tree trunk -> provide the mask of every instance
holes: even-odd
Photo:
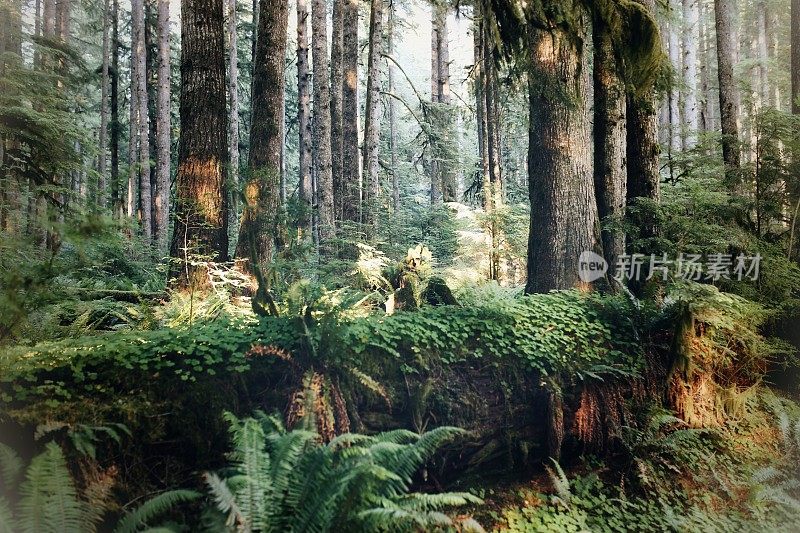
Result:
[[[342,196],[343,220],[350,222],[359,222],[361,210],[360,180],[359,133],[358,125],[359,111],[358,88],[358,60],[359,56],[358,35],[358,0],[344,0],[343,20],[342,61],[343,84],[342,93]]]
[[[137,117],[135,134],[138,138],[138,157],[136,173],[139,187],[139,202],[138,209],[142,232],[146,239],[152,239],[152,204],[150,167],[149,112],[148,108],[145,25],[144,0],[132,0],[132,47],[131,51],[134,68],[131,81],[132,89],[136,94],[136,111]]]
[[[668,165],[670,178],[674,180],[674,158],[681,148],[682,126],[680,114],[680,91],[673,85],[668,90],[669,110]],[[668,44],[668,51],[670,64],[676,77],[682,71],[681,60],[680,41],[678,37],[679,19],[676,18],[681,11],[678,8],[678,0],[670,0],[670,11],[673,18],[669,21]]]
[[[109,100],[110,46],[110,0],[105,0],[103,11],[102,63],[101,70],[101,107],[100,126],[98,142],[97,176],[96,203],[101,209],[106,207],[107,201],[107,182],[106,178],[107,150],[107,138],[109,114]]]
[[[701,102],[700,107],[701,111],[700,122],[700,129],[704,132],[714,131],[713,99],[709,97],[710,89],[709,70],[709,55],[710,43],[707,11],[709,6],[701,4],[699,28],[700,49],[699,54],[700,83],[699,98]]]
[[[123,202],[119,172],[119,151],[121,127],[119,116],[119,50],[120,46],[118,30],[119,20],[119,13],[118,0],[111,0],[112,9],[111,18],[112,29],[111,48],[110,99],[110,185],[112,214],[116,218],[121,218],[123,213]]]
[[[343,129],[342,115],[343,111],[343,47],[344,0],[333,0],[331,52],[331,139],[332,161],[332,178],[334,197],[335,217],[336,221],[343,220]]]
[[[721,121],[723,158],[726,170],[726,176],[729,182],[734,184],[738,179],[738,173],[740,166],[740,157],[738,123],[739,106],[736,83],[734,76],[734,68],[737,61],[738,33],[735,18],[736,3],[732,0],[715,0],[715,15],[718,69],[720,114]]]
[[[431,7],[431,103],[440,103],[442,98],[441,91],[442,87],[441,78],[441,61],[440,54],[442,49],[441,42],[441,34],[444,30],[446,23],[446,13],[443,6],[434,0]],[[430,159],[429,170],[431,178],[430,197],[431,205],[441,202],[442,177],[440,169],[441,165],[440,156],[433,141],[429,146],[430,152]],[[433,105],[432,110],[433,118],[438,118],[437,108]],[[441,129],[442,125],[433,120],[432,128]],[[441,132],[436,132],[436,137]]]
[[[395,101],[394,97],[389,97],[387,101],[389,129],[389,145],[391,172],[392,194],[392,208],[395,213],[400,209],[400,195],[399,178],[397,164],[397,123]],[[393,3],[390,2],[387,25],[387,49],[389,56],[393,57],[394,51],[394,32],[395,8]],[[394,65],[391,61],[387,61],[387,76],[388,92],[393,95],[395,90],[394,83]]]
[[[456,200],[456,163],[453,159],[457,150],[454,128],[454,109],[450,106],[449,43],[447,24],[447,5],[434,2],[431,7],[432,11],[431,53],[432,61],[431,75],[432,91],[431,100],[434,104],[429,111],[431,126],[434,132],[430,140],[431,205],[442,201],[451,202]]]
[[[331,102],[327,42],[327,17],[325,0],[312,0],[312,35],[313,57],[314,121],[313,137],[314,153],[314,174],[316,178],[318,194],[318,207],[317,205],[320,244],[323,255],[327,255],[331,242],[335,235],[334,198],[331,162]]]
[[[621,221],[625,213],[627,178],[626,147],[626,93],[619,64],[616,57],[610,32],[600,17],[595,17],[595,23],[593,27],[594,59],[594,183],[600,221],[607,222],[611,219]],[[611,269],[617,264],[617,259],[625,253],[625,234],[618,230],[602,229],[602,240],[604,256]]]
[[[392,179],[392,210],[396,213],[400,208],[400,178],[397,171],[397,113],[394,98],[390,96],[387,103],[387,111],[389,122],[389,158],[392,169],[391,171]],[[394,58],[394,23],[395,11],[394,4],[389,2],[389,13],[386,31],[386,45],[387,53]],[[394,94],[394,63],[387,61],[387,68],[386,77],[389,90],[389,94]]]
[[[158,76],[156,122],[156,140],[157,162],[156,177],[154,197],[154,230],[157,249],[161,254],[166,253],[169,245],[170,174],[171,164],[171,127],[170,104],[170,21],[169,0],[158,0]]]
[[[148,152],[149,156],[147,178],[149,178],[150,194],[150,218],[153,243],[157,250],[157,238],[156,203],[158,171],[158,115],[158,34],[157,8],[158,0],[144,0],[145,18],[144,30],[145,29],[146,71],[145,81],[147,97],[148,123]]]
[[[474,74],[479,165],[478,171],[480,176],[483,199],[482,207],[487,215],[491,214],[497,206],[497,196],[494,192],[494,186],[497,179],[493,156],[492,128],[496,129],[496,125],[489,125],[492,119],[491,104],[492,93],[490,88],[491,80],[491,70],[495,68],[493,61],[488,30],[479,4],[476,8],[473,30],[474,50]],[[488,270],[488,279],[499,280],[499,259],[497,243],[498,237],[494,221],[492,221],[488,229],[490,234]]]
[[[227,40],[228,48],[228,86],[229,106],[228,110],[229,134],[229,172],[227,193],[228,226],[229,242],[235,239],[237,233],[238,217],[239,183],[239,166],[240,162],[239,145],[240,140],[239,127],[239,93],[238,89],[239,81],[238,52],[237,23],[237,5],[236,0],[228,0],[227,4],[228,12]]]
[[[56,0],[55,9],[55,31],[56,35],[62,43],[69,43],[71,15],[71,0]]]
[[[790,31],[791,35],[791,110],[793,114],[800,114],[800,0],[791,0],[791,27]]]
[[[529,239],[527,293],[546,292],[555,289],[564,289],[580,285],[578,274],[578,258],[583,251],[599,251],[599,229],[596,203],[592,179],[591,130],[587,102],[589,90],[587,57],[579,43],[585,41],[588,15],[580,2],[571,2],[567,8],[575,21],[569,32],[555,23],[547,30],[531,25],[528,30],[530,58],[529,82],[530,112],[528,166],[530,187],[531,219]]]
[[[488,149],[488,156],[493,208],[497,208],[503,204],[502,153],[501,151],[502,143],[500,134],[501,122],[499,111],[499,97],[498,93],[499,83],[493,41],[490,34],[486,33],[484,39],[485,53],[484,66],[484,90],[486,121],[486,130]],[[489,32],[488,28],[484,26],[484,31]]]
[[[768,30],[767,25],[767,17],[765,0],[757,0],[756,4],[757,20],[757,73],[758,91],[757,89],[758,102],[757,107],[761,108],[769,104],[768,64],[769,59],[768,55],[767,34]]]
[[[181,0],[181,57],[180,136],[176,185],[176,216],[170,254],[181,261],[175,263],[171,273],[178,287],[204,288],[208,285],[206,268],[192,263],[192,259],[222,261],[228,258],[227,219],[225,200],[225,190],[227,167],[227,136],[223,4],[222,0]]]
[[[477,133],[480,177],[483,194],[483,209],[488,214],[492,211],[491,177],[490,172],[487,116],[485,89],[486,85],[485,62],[485,35],[483,17],[478,4],[476,11],[473,29],[474,51],[474,86],[476,102],[476,109]],[[496,279],[492,274],[490,265],[489,279]]]
[[[627,121],[626,142],[627,174],[627,204],[637,203],[637,198],[644,198],[656,202],[660,200],[660,187],[658,125],[655,92],[651,86],[635,94],[629,93],[626,99],[626,117]],[[654,237],[657,232],[656,221],[649,218],[637,221],[642,237]],[[655,13],[655,0],[638,0],[651,14]]]
[[[377,220],[379,185],[379,157],[380,123],[379,106],[380,102],[381,72],[380,66],[381,62],[383,31],[382,27],[383,17],[383,0],[371,0],[368,62],[367,66],[368,74],[366,93],[363,164],[364,186],[363,221],[366,231],[370,234],[374,234],[374,226]]]
[[[283,97],[285,84],[284,67],[287,40],[288,0],[260,0],[257,51],[255,60],[252,101],[253,113],[250,135],[249,163],[250,175],[244,186],[245,205],[243,210],[236,253],[237,257],[254,261],[262,270],[272,260],[275,249],[281,247],[285,241],[283,226],[280,190],[281,170],[281,154],[283,142]]]
[[[308,56],[308,20],[309,14],[307,0],[297,0],[297,64],[298,86],[299,174],[299,197],[302,204],[302,219],[300,226],[303,236],[311,236],[312,190],[312,136],[311,121]]]
[[[683,146],[684,150],[689,150],[697,144],[697,132],[699,128],[697,89],[698,78],[697,71],[697,49],[699,41],[699,13],[698,0],[683,0],[683,84],[684,88],[683,109],[683,120],[685,131]]]

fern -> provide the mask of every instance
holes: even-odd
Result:
[[[572,494],[569,481],[565,473],[559,463],[555,459],[551,458],[555,471],[548,465],[544,466],[554,486],[557,495],[555,498],[566,507],[568,507],[572,498]]]
[[[84,511],[61,450],[55,443],[47,443],[44,452],[33,459],[26,473],[26,478],[20,488],[20,496],[18,530],[23,533],[36,533],[57,532],[61,533],[85,531],[83,524]]]
[[[395,431],[374,436],[347,434],[334,438],[329,444],[322,444],[317,434],[298,430],[286,432],[280,423],[260,413],[259,420],[251,418],[240,421],[228,413],[226,418],[231,426],[233,473],[224,479],[209,473],[206,479],[217,509],[227,516],[227,525],[245,530],[274,532],[301,531],[370,531],[374,530],[393,531],[451,527],[454,522],[441,511],[448,508],[481,502],[477,497],[463,493],[429,494],[407,493],[412,476],[446,442],[464,432],[456,428],[439,428],[422,435],[406,431]]]
[[[164,514],[178,504],[195,500],[200,497],[199,493],[189,490],[172,490],[160,494],[148,500],[133,511],[124,516],[119,522],[113,533],[135,533],[143,529],[150,522],[159,516]]]
[[[8,501],[4,497],[0,496],[0,533],[12,533],[14,530],[14,520],[12,511]]]
[[[6,444],[0,443],[0,474],[5,485],[9,487],[15,485],[23,468],[23,464],[22,460],[14,450]]]

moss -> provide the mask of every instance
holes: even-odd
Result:
[[[638,0],[534,0],[528,3],[524,12],[518,3],[508,0],[490,0],[481,7],[489,24],[496,49],[506,59],[522,59],[527,56],[526,33],[531,27],[551,31],[558,28],[577,41],[579,47],[583,46],[583,41],[589,22],[589,14],[603,22],[610,33],[615,50],[623,66],[622,76],[632,94],[640,94],[652,88],[662,71],[664,53],[662,48],[659,28],[653,14]]]
[[[425,302],[431,305],[457,305],[458,303],[451,290],[446,283],[445,280],[440,277],[431,277],[423,293],[423,298]]]

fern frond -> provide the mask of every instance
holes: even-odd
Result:
[[[360,383],[368,390],[383,400],[389,409],[391,409],[391,399],[386,390],[379,382],[356,367],[349,367],[349,372],[353,374]]]
[[[274,492],[273,487],[273,481],[270,477],[271,465],[271,458],[265,449],[266,441],[266,436],[260,423],[254,419],[249,418],[232,427],[235,451],[230,455],[238,461],[241,472],[244,477],[244,484],[234,493],[244,516],[248,517],[252,522],[251,526],[257,530],[266,529],[266,525],[269,520],[270,509],[274,509],[275,504],[270,497]]]
[[[69,424],[63,422],[53,421],[50,421],[37,425],[37,426],[34,432],[34,440],[40,440],[47,435],[65,428],[69,427]]]
[[[32,460],[26,472],[26,478],[20,487],[20,494],[18,531],[24,533],[61,533],[86,531],[86,524],[82,522],[85,514],[83,503],[79,500],[75,486],[67,468],[66,462],[60,447],[51,442],[46,445],[45,451]]]
[[[115,528],[114,533],[135,533],[146,527],[147,523],[170,510],[178,504],[195,500],[201,496],[199,493],[189,490],[172,490],[160,494],[148,500],[134,510],[123,517]]]
[[[0,496],[0,533],[12,533],[14,530],[14,518],[9,502],[2,496]]]
[[[394,500],[404,509],[419,511],[429,511],[440,510],[449,507],[457,507],[472,504],[482,504],[483,500],[469,493],[458,492],[430,494],[426,493],[413,493]]]
[[[763,487],[756,493],[756,499],[759,501],[772,503],[781,505],[790,509],[795,512],[800,512],[800,500],[789,495],[786,491],[779,488],[769,487]]]
[[[404,429],[398,429],[381,433],[375,436],[375,440],[379,442],[388,442],[398,444],[408,444],[416,442],[420,439],[420,434]]]
[[[230,527],[236,524],[243,525],[247,523],[247,519],[243,514],[237,503],[234,495],[231,491],[226,482],[213,473],[207,473],[203,476],[210,490],[217,507],[226,517],[225,525]]]
[[[476,520],[471,517],[468,517],[463,519],[459,520],[458,525],[459,523],[461,533],[486,533],[485,529]]]
[[[554,466],[555,471],[548,465],[544,466],[553,484],[555,490],[558,497],[565,505],[569,505],[572,495],[569,481],[560,464],[554,459],[550,457],[550,459]]]
[[[0,443],[0,474],[6,489],[15,486],[23,469],[23,461],[16,452],[8,445]]]
[[[779,478],[783,475],[779,470],[771,466],[767,466],[769,467],[764,467],[757,470],[755,472],[751,477],[751,481],[758,484],[764,484]]]

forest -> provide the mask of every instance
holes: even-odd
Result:
[[[800,30],[799,0],[0,0],[0,533],[143,532],[800,532]]]

